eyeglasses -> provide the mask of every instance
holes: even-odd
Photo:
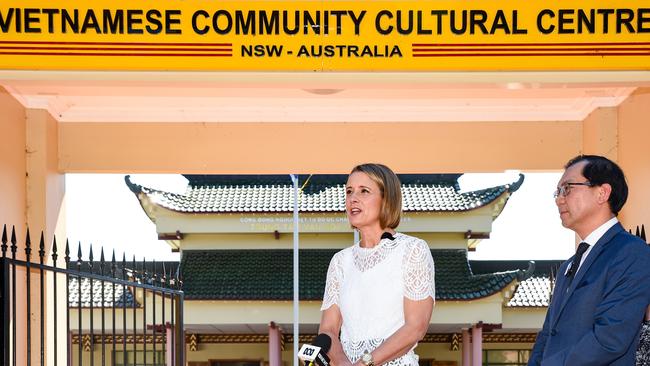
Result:
[[[585,186],[592,187],[595,185],[588,181],[584,182],[571,182],[565,183],[561,186],[557,188],[553,195],[556,200],[559,196],[566,197],[567,197],[571,191],[571,187],[574,186]]]

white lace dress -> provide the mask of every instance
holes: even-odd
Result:
[[[361,248],[358,243],[335,254],[329,265],[323,303],[320,310],[325,310],[335,304],[339,307],[342,317],[342,325],[340,339],[345,353],[349,360],[354,363],[362,356],[365,351],[371,352],[404,324],[404,314],[403,303],[404,297],[413,300],[423,300],[430,296],[435,300],[434,265],[430,250],[426,241],[397,232],[395,240],[383,239],[373,248]],[[418,366],[418,357],[411,348],[405,355],[384,364],[394,366]]]

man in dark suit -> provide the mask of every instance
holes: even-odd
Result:
[[[563,226],[572,230],[582,239],[574,256],[562,264],[558,272],[552,299],[542,329],[539,334],[527,365],[563,365],[576,366],[621,365],[630,366],[634,364],[640,329],[646,308],[650,302],[650,248],[641,240],[625,231],[616,217],[627,199],[628,190],[623,172],[616,164],[604,157],[585,155],[570,160],[565,167],[565,171],[558,184],[555,199]]]

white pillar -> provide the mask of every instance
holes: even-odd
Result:
[[[463,329],[462,330],[462,366],[471,366],[471,349],[470,334],[469,329],[465,328]]]
[[[299,362],[297,354],[299,349],[299,198],[298,175],[291,174],[290,176],[293,183],[293,189],[294,195],[293,204],[294,208],[293,213],[293,348],[292,352],[294,356],[293,359],[293,366],[299,366]]]
[[[174,352],[176,345],[172,343],[174,329],[172,327],[170,323],[166,323],[165,325],[166,337],[166,344],[165,353],[166,365],[174,365],[174,361],[172,356]]]
[[[482,366],[482,324],[480,323],[472,326],[472,366]]]
[[[282,366],[281,351],[281,335],[280,330],[274,322],[269,322],[269,339],[268,343],[269,349],[269,366]]]

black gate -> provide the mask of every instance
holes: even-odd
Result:
[[[9,236],[4,225],[1,238],[0,289],[0,311],[3,317],[0,338],[2,350],[2,364],[8,366],[37,365],[104,366],[151,365],[184,366],[185,343],[183,328],[183,294],[177,264],[127,260],[125,256],[116,260],[114,251],[107,261],[102,248],[99,261],[94,262],[92,247],[88,250],[88,261],[82,260],[82,250],[80,244],[74,259],[70,255],[70,247],[67,241],[61,254],[55,237],[48,256],[42,232],[37,247],[32,244],[28,229],[24,244],[18,247],[14,228]]]

